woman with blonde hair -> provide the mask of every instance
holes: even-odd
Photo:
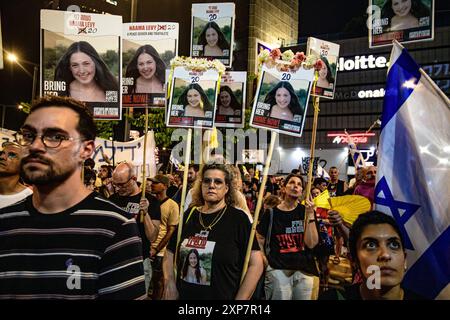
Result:
[[[164,281],[164,299],[228,300],[246,300],[251,298],[263,269],[262,255],[255,240],[253,244],[247,272],[242,282],[240,280],[251,231],[251,224],[249,218],[243,211],[236,209],[237,199],[237,192],[232,182],[232,177],[225,165],[215,164],[210,164],[203,167],[192,190],[192,207],[185,212],[180,241],[177,245],[177,237],[173,236],[168,246],[163,262]],[[177,258],[177,279],[174,273],[174,256],[181,252],[188,251],[195,247],[207,260],[203,265],[206,270],[208,280],[206,285],[201,285],[184,281],[181,277],[181,264]]]

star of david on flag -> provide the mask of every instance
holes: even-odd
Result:
[[[376,209],[394,217],[405,240],[405,246],[407,253],[408,269],[403,282],[403,286],[423,296],[433,299],[450,299],[450,192],[449,188],[450,178],[450,101],[398,42],[394,41],[388,73],[384,100],[378,159],[377,182],[375,192]]]

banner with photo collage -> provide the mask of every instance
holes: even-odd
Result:
[[[218,94],[216,111],[215,122],[215,127],[240,128],[244,128],[245,114],[246,90],[247,72],[227,72],[222,75],[219,93]]]
[[[205,3],[199,4],[192,4],[191,39],[191,45],[190,56],[196,58],[201,58],[216,59],[223,63],[226,67],[231,67],[233,54],[235,15],[235,3]]]
[[[122,16],[51,10],[41,10],[41,52],[40,67],[41,72],[40,91],[41,96],[46,95],[69,96],[86,103],[91,109],[96,120],[121,120],[121,56]]]
[[[178,23],[168,22],[152,22],[150,23],[129,23],[123,24],[123,40],[122,71],[123,75],[122,84],[122,97],[123,107],[165,107],[165,96],[166,71],[170,66],[170,61],[178,54],[179,32],[179,27]]]
[[[171,86],[171,90],[166,119],[166,126],[171,127],[200,128],[211,128],[214,126],[215,112],[215,108],[217,101],[217,85],[220,80],[219,73],[216,69],[209,69],[205,71],[196,71],[188,69],[183,66],[174,68]]]
[[[269,68],[265,65],[263,65],[250,120],[250,126],[254,127],[267,129],[284,134],[300,137],[304,126],[309,98],[314,76],[314,69],[307,70],[302,68],[294,72],[289,72],[279,71],[274,68]]]

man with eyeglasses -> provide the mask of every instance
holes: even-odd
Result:
[[[123,162],[117,166],[112,175],[112,182],[116,192],[108,199],[114,203],[135,218],[139,231],[142,243],[143,266],[144,270],[146,292],[148,293],[150,287],[152,271],[150,258],[151,242],[156,240],[159,230],[160,222],[161,218],[160,203],[157,198],[147,193],[145,199],[141,199],[142,189],[138,186],[135,167],[131,163]],[[144,220],[142,223],[140,212],[142,209],[144,213]]]
[[[24,182],[34,186],[34,193],[18,204],[0,209],[0,275],[0,299],[133,299],[144,298],[145,291],[142,263],[141,242],[135,221],[126,217],[126,213],[87,189],[81,179],[82,162],[93,154],[96,129],[92,115],[85,105],[71,98],[53,97],[47,96],[34,103],[24,124],[16,137],[19,144],[23,146],[23,157],[20,164],[21,174]]]
[[[4,142],[1,147],[0,152],[0,208],[6,207],[23,199],[32,194],[32,190],[24,185],[20,182],[20,164],[22,149],[21,151],[21,146],[13,142]]]

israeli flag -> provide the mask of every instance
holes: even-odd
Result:
[[[404,279],[405,287],[423,296],[433,299],[450,299],[450,194],[449,190],[450,176],[450,101],[398,42],[394,42],[390,60],[384,101],[378,159],[377,182],[375,192],[376,209],[389,214],[395,218],[406,241],[408,269]]]

